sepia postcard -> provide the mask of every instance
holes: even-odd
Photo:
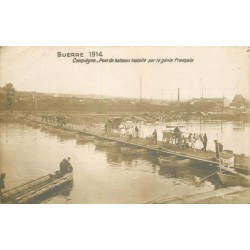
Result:
[[[5,204],[169,204],[250,204],[250,56],[249,47],[200,47],[0,47],[0,203]]]

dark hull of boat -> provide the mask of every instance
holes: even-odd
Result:
[[[219,172],[217,174],[220,180],[223,184],[223,185],[228,186],[245,186],[249,187],[250,185],[250,178],[248,176],[244,177],[241,175],[235,175]]]
[[[119,142],[113,141],[104,141],[98,140],[96,141],[95,142],[96,146],[101,147],[114,147],[119,146]]]
[[[59,171],[58,171],[51,174],[47,175],[29,182],[14,188],[7,190],[5,190],[2,194],[2,202],[5,203],[23,204],[28,203],[33,200],[37,199],[43,195],[61,187],[61,186],[73,181],[73,173],[68,173],[62,176]]]
[[[80,135],[76,135],[76,139],[79,141],[90,141],[95,140],[95,136],[90,136]]]
[[[36,123],[32,123],[31,127],[32,125],[32,128],[37,129],[42,127],[42,125]]]
[[[66,131],[64,130],[60,132],[59,136],[63,138],[75,138],[76,134],[76,132]]]
[[[161,167],[165,167],[174,168],[178,169],[185,168],[191,164],[192,162],[192,160],[188,159],[179,160],[175,158],[169,157],[159,157],[158,159]]]
[[[125,147],[121,147],[121,151],[123,154],[130,155],[144,155],[149,153],[150,152],[146,149],[141,148]]]

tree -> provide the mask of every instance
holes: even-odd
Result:
[[[13,107],[13,99],[15,91],[16,91],[15,88],[14,88],[12,83],[10,83],[6,84],[3,88],[5,93],[5,103],[6,109],[12,111]]]

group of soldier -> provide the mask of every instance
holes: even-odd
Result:
[[[204,148],[200,149],[206,151],[207,147],[207,145],[208,139],[206,134],[202,135],[203,134],[197,134],[189,133],[188,137],[183,136],[181,131],[180,130],[178,126],[173,130],[175,144],[179,145],[180,147],[184,148],[188,147],[188,141],[191,145],[191,148],[195,150],[195,143],[199,138],[202,143],[203,143],[203,147]]]
[[[188,140],[191,144],[191,148],[193,148],[195,150],[194,142],[195,144],[196,140],[200,139],[203,144],[203,148],[201,148],[201,150],[206,152],[207,150],[207,145],[208,141],[207,134],[201,135],[201,134],[197,137],[195,139],[195,135],[191,133],[190,133],[188,137]],[[177,144],[182,142],[182,147],[186,148],[186,142],[185,138],[181,137],[181,132],[178,126],[174,129],[174,133],[175,143]],[[215,146],[216,158],[219,158],[219,153],[223,151],[223,147],[222,143],[218,142],[218,140],[214,140]]]
[[[120,124],[118,128],[119,134],[121,139],[127,139],[131,140],[133,138],[139,138],[139,129],[136,125],[135,127],[122,124]],[[110,130],[108,125],[106,123],[105,126],[105,134],[109,134],[111,130]]]

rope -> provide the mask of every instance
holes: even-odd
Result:
[[[204,180],[213,175],[217,173],[218,172],[214,172],[214,173],[202,179],[197,183],[199,183]]]

